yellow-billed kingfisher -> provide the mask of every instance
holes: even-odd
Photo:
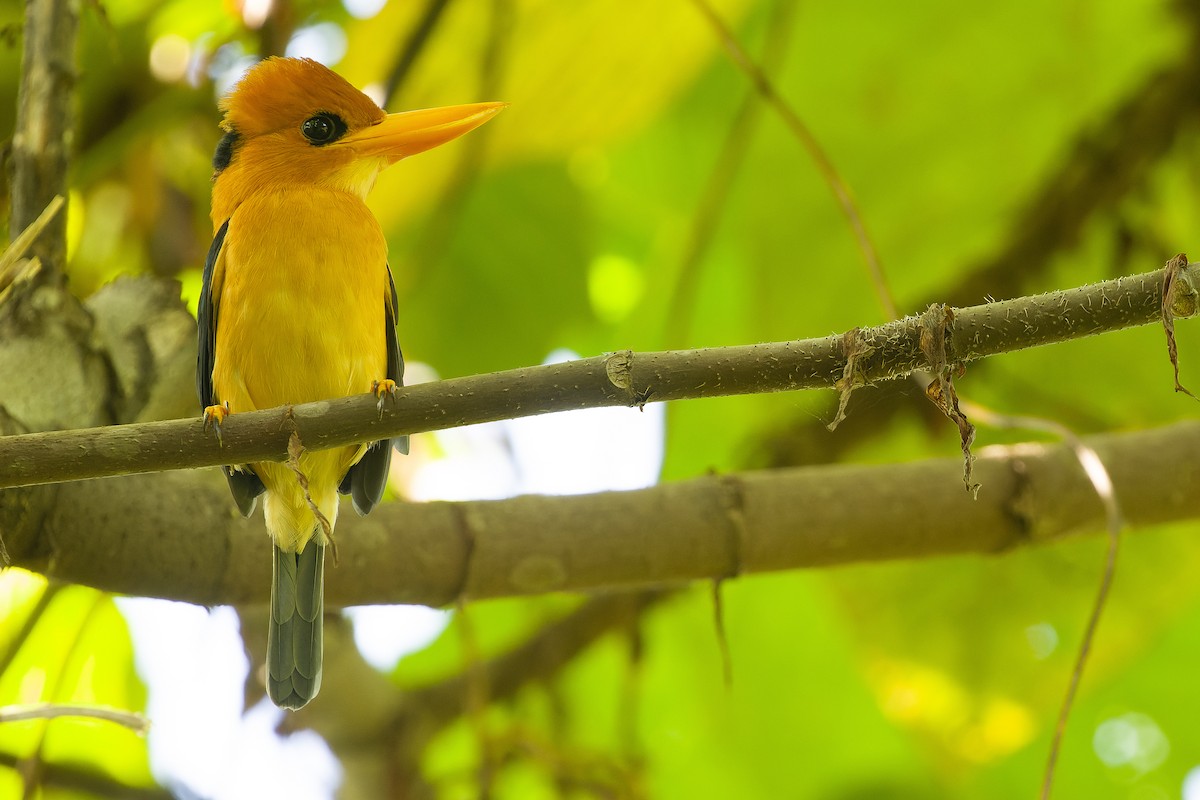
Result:
[[[206,420],[219,426],[227,414],[309,402],[373,391],[380,395],[402,384],[404,366],[395,328],[397,299],[388,264],[385,236],[364,200],[380,171],[403,158],[443,144],[486,122],[504,107],[504,103],[482,103],[386,114],[375,102],[325,66],[309,59],[269,58],[252,67],[221,103],[224,135],[215,151],[211,217],[215,235],[205,264],[198,316],[197,389]],[[298,465],[308,484],[307,495],[295,471],[284,463],[264,462],[224,468],[238,510],[249,517],[261,495],[274,553],[266,680],[269,697],[279,706],[297,710],[316,696],[321,684],[324,551],[330,540],[313,507],[328,521],[330,533],[338,517],[339,493],[350,494],[355,510],[366,515],[382,498],[394,445],[407,453],[406,438],[302,454]]]

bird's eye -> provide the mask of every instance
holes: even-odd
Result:
[[[305,138],[311,143],[318,146],[330,143],[340,137],[346,130],[346,125],[335,115],[323,113],[314,116],[304,121],[301,126],[301,131]]]

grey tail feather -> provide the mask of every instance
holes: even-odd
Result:
[[[310,539],[302,552],[286,552],[273,544],[274,560],[267,658],[267,687],[270,698],[278,706],[294,710],[304,706],[317,695],[321,684],[323,636],[323,571],[325,547]]]

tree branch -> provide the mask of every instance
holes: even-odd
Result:
[[[173,800],[173,793],[158,787],[137,787],[124,784],[85,765],[62,763],[46,763],[41,765],[38,786],[43,789],[58,789],[74,792],[84,796],[122,800]],[[23,767],[22,759],[8,753],[0,753],[0,767],[20,772]]]
[[[66,177],[72,137],[71,114],[72,89],[75,79],[73,51],[79,13],[79,0],[26,0],[22,73],[12,145],[10,234],[14,236],[35,221],[56,195],[66,195]],[[43,268],[38,277],[39,282],[63,283],[66,247],[66,213],[52,219],[44,232],[33,245],[32,255],[40,260]]]
[[[605,406],[641,406],[647,402],[836,386],[844,371],[843,335],[817,339],[692,350],[643,353],[622,352],[569,362],[506,371],[407,387],[380,409],[371,394],[234,415],[227,419],[221,439],[204,430],[200,418],[0,437],[0,488],[145,472],[286,459],[289,435],[296,430],[305,449],[318,450],[396,436],[558,411]],[[948,331],[927,329],[927,318],[947,319],[945,314],[913,316],[857,332],[854,386],[898,378],[927,366],[921,336],[946,335],[947,362],[958,365],[991,355],[1160,321],[1163,274],[1160,270],[1072,289],[950,311]],[[1196,314],[1196,264],[1180,270],[1176,317]]]
[[[977,501],[963,491],[959,458],[896,465],[805,468],[702,477],[641,490],[566,497],[529,496],[500,501],[383,504],[369,518],[343,517],[338,528],[344,545],[341,564],[326,575],[328,604],[413,603],[441,606],[456,600],[641,586],[662,586],[749,573],[960,553],[996,553],[1012,547],[1103,527],[1104,509],[1070,449],[1062,445],[1025,444],[981,449],[974,473],[985,488]],[[0,492],[0,526],[15,564],[64,580],[118,592],[212,604],[265,602],[271,558],[260,520],[241,519],[233,509],[219,471],[174,472]],[[1200,517],[1200,471],[1195,470],[1195,454],[1200,447],[1200,421],[1140,432],[1086,438],[1110,469],[1117,497],[1131,527]]]
[[[387,108],[393,101],[417,60],[427,45],[443,14],[449,4],[449,0],[426,0],[425,5],[416,23],[407,38],[389,73],[385,86],[381,107]]]
[[[1192,100],[1200,90],[1200,4],[1191,1],[1173,3],[1169,6],[1183,34],[1177,59],[1146,75],[1138,85],[1132,87],[1101,119],[1087,119],[1067,146],[1068,153],[1041,180],[1039,186],[1024,199],[998,241],[1002,243],[994,253],[964,267],[961,278],[937,295],[951,302],[962,302],[985,295],[1008,296],[1019,294],[1036,275],[1046,273],[1055,255],[1076,246],[1083,237],[1086,226],[1101,214],[1110,213],[1126,200],[1144,189],[1184,132],[1194,130],[1200,110]],[[1125,259],[1118,257],[1117,271],[1122,270]]]
[[[149,720],[141,714],[125,710],[91,705],[51,703],[41,703],[30,705],[0,706],[0,723],[34,720],[39,719],[45,720],[63,717],[71,717],[106,721],[121,725],[139,733],[147,733],[149,728]]]
[[[645,592],[641,593],[607,593],[591,598],[577,609],[544,626],[533,636],[508,651],[480,664],[489,690],[489,701],[508,700],[521,688],[532,683],[551,679],[595,641],[608,632],[634,624],[643,612],[669,596],[667,592]],[[471,676],[464,672],[409,692],[403,697],[400,711],[394,716],[393,725],[401,730],[419,719],[429,724],[432,718],[444,726],[467,712],[467,699]]]
[[[1165,252],[1166,248],[1142,231],[1127,231],[1119,209],[1125,198],[1143,196],[1153,174],[1171,154],[1177,141],[1195,128],[1200,106],[1190,100],[1200,92],[1200,2],[1190,0],[1169,5],[1183,34],[1176,56],[1121,95],[1101,116],[1085,118],[1066,140],[1064,154],[1023,197],[1006,203],[1016,209],[993,251],[955,270],[951,279],[925,296],[953,304],[971,303],[984,296],[1017,297],[1046,274],[1055,257],[1078,245],[1087,227],[1106,214],[1113,217],[1112,234],[1119,236],[1108,274],[1125,272],[1134,252]],[[835,414],[836,402],[828,405],[824,414],[807,411],[788,423],[776,426],[758,437],[759,462],[776,467],[818,462],[833,462],[888,425],[901,410],[910,407],[891,386],[872,404],[857,407],[853,424],[842,428],[838,437],[829,437],[825,422]],[[923,412],[930,417],[935,413],[930,405]],[[1073,413],[1087,413],[1073,405]]]
[[[734,63],[746,76],[766,104],[774,110],[809,155],[850,226],[851,232],[867,267],[868,275],[887,317],[891,319],[899,318],[900,313],[883,270],[877,250],[869,234],[850,187],[844,180],[827,152],[793,106],[783,98],[768,75],[741,46],[734,34],[706,0],[693,0],[693,4],[706,19],[724,45]]]

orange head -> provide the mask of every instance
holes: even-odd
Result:
[[[505,103],[482,103],[387,114],[370,99],[328,68],[312,60],[272,57],[253,67],[221,102],[225,134],[214,155],[213,223],[218,228],[250,193],[284,186],[317,185],[365,197],[380,170],[400,159],[445,143],[479,126],[505,107]]]

